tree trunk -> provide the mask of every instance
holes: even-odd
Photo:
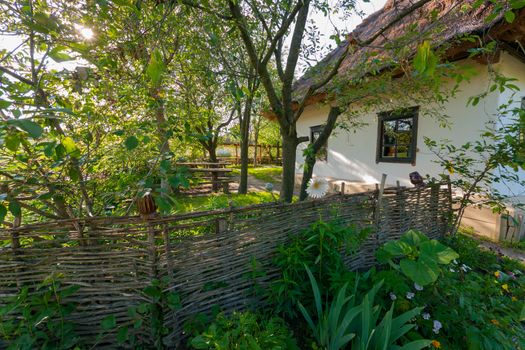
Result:
[[[298,141],[294,134],[294,136],[285,135],[282,131],[282,155],[283,159],[282,172],[282,182],[280,194],[280,199],[286,202],[291,202],[293,198],[295,179],[296,152]]]
[[[212,163],[216,163],[218,162],[217,153],[217,145],[216,143],[212,143],[211,147],[208,149],[209,157],[209,161]]]
[[[312,151],[307,153],[305,159],[305,163],[303,169],[303,174],[299,198],[301,201],[306,199],[308,195],[306,191],[308,183],[312,177],[314,167],[316,162],[316,158],[317,154],[321,148],[325,145],[335,126],[337,119],[341,113],[341,109],[338,107],[331,107],[327,120],[320,135],[311,145]]]
[[[301,201],[305,200],[308,196],[307,192],[306,191],[308,184],[308,183],[312,177],[313,173],[313,171],[316,161],[316,154],[309,154],[305,157],[305,161],[303,169],[303,175],[301,184],[299,200]]]
[[[158,147],[160,154],[160,159],[165,159],[166,155],[170,152],[169,141],[167,130],[168,125],[165,117],[164,108],[164,102],[162,96],[161,98],[162,88],[160,87],[155,87],[150,91],[150,95],[154,101],[153,108],[156,121],[157,135],[159,139],[158,143]],[[161,191],[164,193],[170,193],[171,188],[166,178],[163,177],[161,180]]]
[[[164,108],[164,102],[161,96],[162,89],[160,88],[154,88],[151,92],[151,96],[154,100],[154,112],[156,121],[157,133],[159,140],[159,145],[158,145],[160,153],[163,155],[171,151],[168,143],[169,139],[167,132],[168,123],[165,117]]]
[[[254,159],[253,166],[256,167],[258,162],[257,163],[258,149],[258,141],[260,125],[260,116],[259,119],[257,121],[256,125],[254,125]]]
[[[246,98],[244,109],[240,123],[240,134],[241,138],[240,147],[240,163],[241,167],[240,180],[238,191],[239,194],[246,194],[248,189],[248,178],[249,148],[249,133],[251,117],[251,113],[253,101],[253,94],[249,94]]]

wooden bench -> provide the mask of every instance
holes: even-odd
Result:
[[[211,179],[212,191],[217,192],[222,185],[223,193],[229,193],[229,183],[234,181],[231,178],[226,176],[227,173],[232,172],[232,169],[226,168],[189,168],[188,171],[192,173],[199,173],[204,175],[200,178],[205,178],[210,177]]]

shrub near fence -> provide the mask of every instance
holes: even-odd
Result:
[[[163,304],[164,324],[169,331],[163,342],[173,348],[184,338],[183,323],[196,314],[209,312],[217,307],[225,311],[253,308],[264,305],[265,300],[253,292],[255,283],[262,289],[279,274],[271,263],[276,248],[319,219],[326,220],[337,218],[344,223],[374,227],[374,231],[355,254],[344,256],[344,263],[351,269],[365,269],[375,264],[374,251],[387,240],[398,238],[408,228],[419,229],[435,239],[447,230],[450,214],[450,190],[435,186],[418,189],[387,189],[379,202],[377,191],[348,195],[335,195],[319,200],[291,204],[273,203],[247,207],[171,216],[161,216],[147,220],[136,217],[107,217],[59,221],[29,225],[0,232],[0,240],[7,242],[0,250],[0,303],[17,294],[21,287],[38,283],[51,274],[58,273],[62,274],[61,285],[79,285],[80,289],[68,299],[80,305],[68,319],[76,324],[77,333],[88,343],[94,343],[101,332],[100,322],[109,315],[115,315],[117,325],[130,321],[129,308],[152,299],[141,291],[155,280],[162,279],[167,281],[166,289],[178,293],[182,307],[172,311]],[[116,328],[97,345],[108,345],[115,341]],[[147,339],[150,325],[144,324],[137,332]],[[254,261],[261,273],[252,278]]]

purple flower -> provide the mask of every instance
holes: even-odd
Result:
[[[392,291],[389,295],[391,300],[393,301],[397,299],[397,297]]]
[[[407,292],[406,294],[406,298],[410,300],[411,299],[416,295],[412,292]]]
[[[422,318],[425,320],[429,320],[430,318],[430,314],[426,312],[422,314]]]

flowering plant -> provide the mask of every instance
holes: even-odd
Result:
[[[323,178],[312,178],[309,182],[308,187],[306,191],[310,197],[315,198],[320,198],[326,195],[327,192],[329,187],[327,180]]]

